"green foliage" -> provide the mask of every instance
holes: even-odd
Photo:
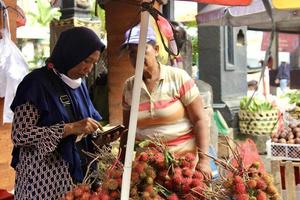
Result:
[[[250,98],[248,97],[244,97],[240,102],[240,108],[241,110],[245,110],[250,112],[254,112],[267,111],[274,109],[273,108],[272,104],[266,101],[261,100],[254,98],[253,97],[250,103],[249,102]]]
[[[90,10],[91,15],[96,17],[99,18],[99,19],[101,23],[101,32],[105,31],[106,30],[105,23],[105,11],[97,4],[96,0],[93,0],[93,4],[92,2]]]
[[[50,22],[54,19],[58,19],[60,17],[61,13],[60,13],[58,8],[52,8],[48,0],[38,0],[34,1],[36,2],[38,10],[37,12],[33,12],[29,11],[27,14],[33,19],[31,20],[33,24],[37,23],[42,26],[44,27],[48,26]]]
[[[194,36],[190,36],[191,41],[192,45],[192,63],[193,65],[197,65],[198,61],[199,54],[198,51],[198,35],[192,35]],[[184,24],[189,28],[197,28],[197,22],[195,21],[191,21]]]
[[[199,53],[198,52],[198,38],[197,36],[193,36],[191,37],[192,47],[192,61],[193,65],[196,65],[198,62]]]

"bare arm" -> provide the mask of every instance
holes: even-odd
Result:
[[[193,125],[193,131],[195,134],[197,147],[203,152],[208,153],[209,143],[210,138],[209,140],[208,121],[207,123],[208,118],[206,114],[203,106],[202,99],[199,95],[192,103],[187,106],[186,107],[189,117]],[[208,160],[207,157],[203,157],[202,155],[199,155],[200,160]]]
[[[199,95],[192,103],[187,106],[186,107],[189,117],[193,125],[193,131],[195,135],[196,143],[198,149],[202,151],[200,152],[208,153],[210,137],[209,135],[208,122],[208,117],[204,109],[202,98]],[[196,167],[202,172],[206,179],[211,179],[212,175],[208,157],[202,154],[199,154],[199,160]]]

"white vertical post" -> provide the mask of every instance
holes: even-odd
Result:
[[[144,64],[144,60],[146,47],[146,37],[148,29],[149,21],[149,13],[146,11],[141,12],[140,35],[140,41],[138,45],[137,59],[136,63],[135,72],[134,84],[133,89],[131,109],[130,113],[130,117],[126,150],[124,169],[122,180],[121,195],[121,200],[129,200],[130,188],[131,174],[133,155],[135,140],[137,123],[138,111],[139,106],[141,89]]]

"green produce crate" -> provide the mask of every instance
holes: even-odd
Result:
[[[274,109],[274,110],[265,111],[253,112],[246,111],[244,110],[240,110],[238,116],[239,114],[239,124],[240,132],[244,134],[259,135],[270,135],[273,133],[277,132],[278,124],[278,111]]]

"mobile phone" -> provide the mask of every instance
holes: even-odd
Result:
[[[93,141],[99,146],[101,146],[107,144],[116,140],[119,138],[125,129],[125,126],[121,125],[118,125],[101,133],[99,133],[93,134]]]

